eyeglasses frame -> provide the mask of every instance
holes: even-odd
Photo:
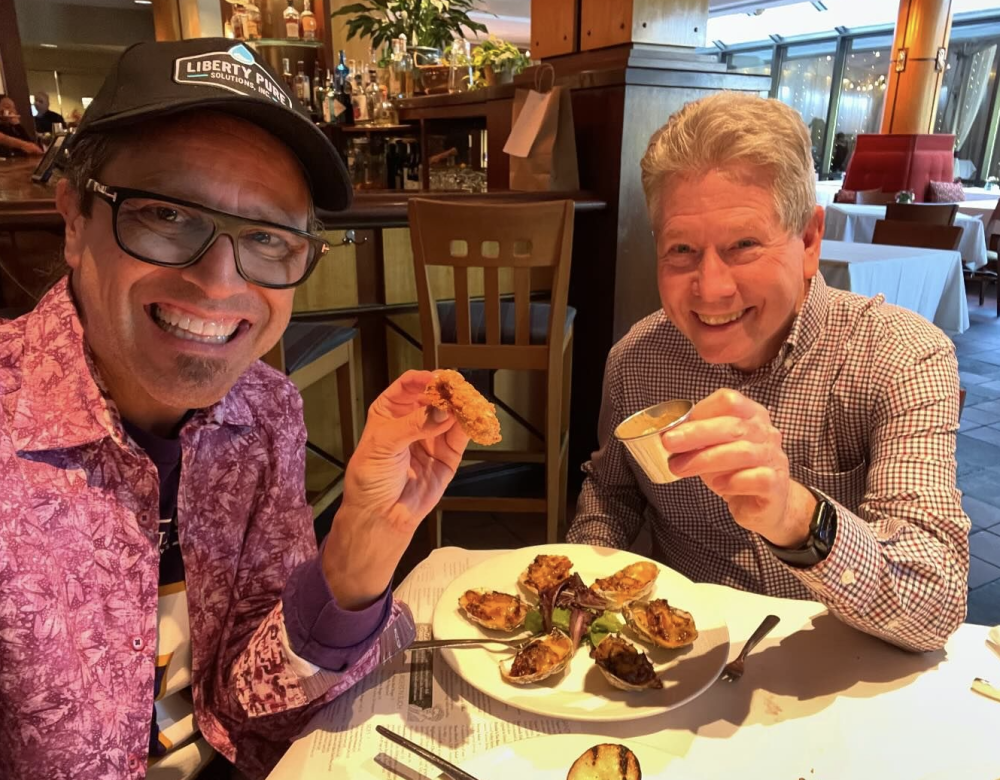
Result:
[[[228,236],[233,247],[234,258],[238,274],[250,284],[271,289],[289,289],[301,285],[309,278],[318,262],[330,249],[330,244],[320,236],[292,227],[262,220],[253,220],[213,209],[197,203],[138,189],[106,185],[92,178],[85,184],[86,189],[108,204],[112,210],[112,224],[117,244],[122,251],[138,260],[160,267],[179,269],[191,267],[201,260],[221,235]],[[121,203],[131,198],[142,198],[194,209],[210,218],[215,226],[213,232],[191,259],[183,263],[167,263],[140,255],[125,246],[118,232],[118,214]],[[248,277],[241,264],[238,247],[240,230],[248,226],[280,229],[305,239],[312,245],[317,247],[317,252],[308,265],[301,279],[293,283],[281,284],[264,283]]]

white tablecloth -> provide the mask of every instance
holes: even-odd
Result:
[[[713,585],[705,586],[729,625],[732,659],[765,615],[775,613],[782,621],[750,657],[744,678],[736,684],[717,683],[693,701],[663,715],[630,722],[582,723],[531,716],[480,694],[455,676],[436,652],[432,670],[413,668],[405,658],[391,664],[320,712],[271,774],[270,780],[361,778],[427,780],[440,774],[414,756],[401,751],[374,732],[380,723],[457,763],[486,747],[551,733],[572,731],[592,735],[595,741],[647,742],[683,758],[682,766],[701,778],[852,780],[878,778],[917,780],[996,780],[1000,775],[1000,703],[969,690],[975,676],[1000,681],[1000,658],[987,646],[987,628],[964,624],[941,652],[910,655],[844,625],[818,603],[770,598]],[[499,552],[437,549],[407,577],[395,594],[410,604],[418,623],[430,623],[437,596],[457,574]],[[376,761],[400,761],[409,768],[393,775]],[[501,766],[484,780],[506,777]],[[435,706],[427,705],[432,681]],[[575,756],[566,756],[567,769]]]
[[[996,200],[1000,194],[1000,188],[987,189],[983,187],[963,187],[966,201],[985,200]]]
[[[834,287],[870,297],[882,292],[888,302],[919,313],[949,335],[958,335],[969,328],[968,306],[964,286],[962,260],[960,252],[856,243],[824,239],[821,247],[820,268],[827,283]]]
[[[886,207],[877,205],[832,204],[826,208],[826,222],[824,238],[835,240],[871,244],[876,221],[885,219]],[[982,220],[977,217],[959,213],[956,217],[955,225],[961,227],[963,231],[959,249],[965,264],[969,267],[975,269],[983,267],[987,260],[984,228]]]
[[[825,207],[832,203],[836,194],[842,188],[843,180],[825,180],[816,182],[816,196],[817,204]]]

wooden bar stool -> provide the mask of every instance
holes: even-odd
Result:
[[[410,199],[409,212],[425,369],[456,368],[468,376],[484,372],[488,378],[487,392],[493,396],[493,377],[498,369],[545,372],[545,421],[541,431],[495,395],[490,399],[539,441],[539,448],[523,450],[467,449],[466,461],[545,464],[545,498],[445,496],[427,521],[433,546],[440,546],[442,511],[545,513],[547,542],[555,543],[560,523],[565,523],[568,457],[569,387],[575,310],[567,306],[572,247],[574,208],[572,201],[519,204],[489,204]],[[431,278],[440,281],[446,268],[453,279],[453,302],[443,295],[436,298]],[[474,300],[470,292],[482,274],[482,299]],[[532,301],[533,293],[548,292],[548,301]],[[501,295],[502,286],[511,288],[513,294]]]
[[[342,493],[344,470],[357,445],[358,423],[354,401],[356,384],[355,342],[359,333],[355,328],[324,322],[308,322],[292,320],[289,324],[281,340],[262,359],[268,364],[287,375],[300,392],[331,374],[336,376],[342,451],[342,459],[336,457],[311,441],[306,442],[307,450],[339,469],[339,473],[318,489],[308,491],[307,497],[316,517]]]

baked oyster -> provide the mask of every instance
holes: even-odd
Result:
[[[605,743],[596,745],[590,748],[573,763],[567,776],[567,780],[641,780],[642,774],[638,759],[626,745]]]
[[[620,611],[625,604],[647,598],[652,593],[660,568],[650,561],[641,561],[629,565],[609,577],[597,579],[590,587],[591,591],[604,599],[607,610]]]
[[[671,649],[683,647],[694,642],[698,635],[694,619],[690,613],[670,606],[666,599],[657,599],[647,602],[636,602],[625,606],[622,611],[626,623],[641,639],[649,641],[659,647]]]
[[[591,657],[595,659],[596,664],[607,680],[614,686],[622,690],[637,691],[648,689],[661,689],[663,685],[646,655],[639,652],[632,643],[618,636],[607,636],[591,653]]]
[[[469,619],[486,628],[507,632],[512,632],[522,627],[531,607],[519,598],[505,593],[480,589],[466,591],[459,599],[459,607]]]
[[[574,648],[571,638],[558,628],[553,628],[547,635],[531,640],[520,648],[514,658],[500,662],[500,673],[505,681],[516,684],[528,684],[538,682],[563,671],[567,666],[574,652]]]
[[[573,563],[568,557],[560,555],[537,555],[534,560],[519,577],[519,583],[527,590],[537,596],[543,591],[557,585],[568,578],[573,567]]]

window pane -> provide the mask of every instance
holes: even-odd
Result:
[[[844,172],[858,133],[879,133],[884,106],[886,86],[888,81],[891,50],[891,37],[886,41],[883,36],[852,40],[851,49],[847,55],[841,86],[842,91],[838,110],[831,168],[832,173]],[[873,48],[881,43],[885,48]]]
[[[751,75],[771,75],[773,48],[765,48],[731,53],[727,71]]]
[[[829,104],[836,45],[834,42],[789,47],[782,69],[778,92],[778,99],[799,111],[810,132],[814,163],[818,171],[822,150]]]

